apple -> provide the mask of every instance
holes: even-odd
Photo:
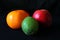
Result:
[[[39,9],[41,10],[37,10],[33,13],[32,17],[38,21],[44,26],[42,27],[47,27],[51,26],[52,22],[52,17],[49,11],[45,9]]]

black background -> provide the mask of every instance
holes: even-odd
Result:
[[[60,24],[60,1],[59,0],[0,0],[0,40],[60,40],[60,31],[59,30],[60,30],[60,25],[59,24]],[[8,14],[8,12],[12,11],[12,10],[15,10],[15,9],[22,9],[25,10],[30,13],[30,16],[32,16],[33,12],[38,9],[47,9],[51,14],[52,15],[52,19],[53,19],[51,28],[49,28],[50,30],[49,31],[48,30],[46,32],[43,32],[43,33],[38,33],[38,35],[35,36],[27,36],[22,32],[21,28],[20,30],[13,30],[8,27],[6,23],[6,19],[5,18],[6,18],[6,16]],[[43,30],[43,29],[42,30]],[[48,32],[47,32],[48,31]]]

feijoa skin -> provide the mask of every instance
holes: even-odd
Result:
[[[39,28],[38,22],[34,19],[31,17],[29,16],[25,18],[22,23],[22,28],[23,32],[27,35],[32,35],[35,34],[38,30],[38,26]]]

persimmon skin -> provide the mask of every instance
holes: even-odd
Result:
[[[21,24],[25,17],[29,16],[28,12],[27,12],[23,10],[14,10],[10,12],[9,12],[6,18],[6,21],[9,27],[13,29],[19,29],[21,26]]]

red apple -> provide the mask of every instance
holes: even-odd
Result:
[[[43,24],[43,27],[49,27],[52,23],[52,17],[49,11],[44,9],[40,9],[42,10],[36,10],[33,15],[32,17],[38,21],[42,24]]]

